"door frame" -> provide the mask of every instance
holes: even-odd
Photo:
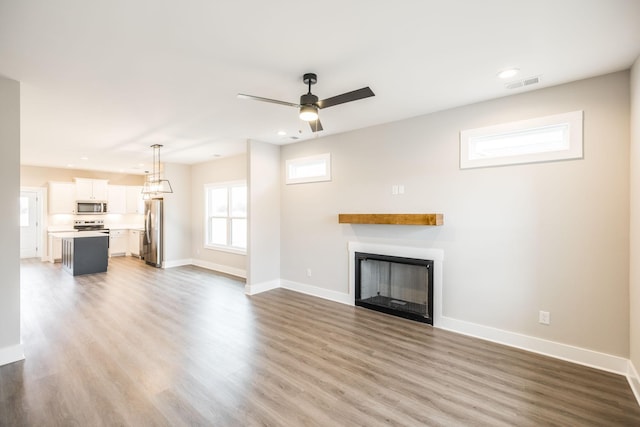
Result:
[[[36,220],[40,227],[37,238],[37,241],[39,256],[42,261],[46,261],[48,256],[48,251],[45,244],[46,240],[48,224],[48,219],[46,215],[47,193],[45,187],[39,187],[21,186],[20,191],[34,192],[37,194],[38,206],[36,213]]]

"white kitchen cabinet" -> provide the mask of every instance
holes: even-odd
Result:
[[[48,203],[49,207],[48,212],[50,214],[71,214],[75,213],[75,201],[76,187],[74,183],[68,182],[49,182]]]
[[[50,263],[60,262],[62,258],[62,239],[51,234],[48,234],[48,253]]]
[[[141,251],[141,246],[140,248],[141,243],[140,239],[144,231],[133,229],[129,230],[129,253],[133,256],[140,257]]]
[[[108,213],[123,214],[127,213],[127,187],[122,185],[109,185],[108,188],[108,206],[107,204]]]
[[[144,202],[142,192],[142,186],[126,186],[126,213],[140,214],[144,214]]]
[[[125,256],[128,248],[129,239],[129,235],[128,230],[118,229],[110,229],[109,234],[110,243],[109,244],[109,256]]]
[[[76,194],[76,200],[83,200],[88,201],[92,200],[101,201],[106,201],[108,198],[108,180],[80,178],[75,178]]]

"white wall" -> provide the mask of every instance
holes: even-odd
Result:
[[[165,163],[164,167],[163,178],[169,180],[174,193],[164,194],[164,223],[163,227],[164,237],[164,266],[169,267],[187,264],[191,264],[191,175],[190,166],[186,165]]]
[[[250,294],[260,290],[279,285],[281,260],[280,255],[280,147],[269,144],[255,141],[249,141],[248,146],[249,234],[247,284],[246,291]]]
[[[247,158],[246,153],[228,158],[223,158],[191,166],[192,202],[191,222],[192,238],[191,254],[194,264],[246,278],[246,256],[217,250],[209,249],[204,247],[205,204],[204,189],[204,184],[243,180],[247,180]]]
[[[515,95],[402,121],[281,147],[281,170],[286,159],[327,152],[332,154],[333,178],[331,182],[282,186],[281,279],[323,290],[346,293],[348,289],[347,241],[352,240],[444,249],[443,314],[450,318],[623,357],[629,355],[629,287],[629,72],[621,72],[601,77]],[[469,170],[458,169],[460,130],[584,109],[584,160],[577,160]],[[444,227],[360,225],[338,225],[337,213],[385,213],[444,213]],[[549,327],[538,323],[539,309],[552,313]],[[406,194],[392,196],[391,185],[404,184]],[[313,272],[312,278],[305,275],[308,268]]]
[[[640,402],[640,380],[637,376],[640,368],[640,58],[638,58],[631,70],[631,146],[630,161],[631,168],[630,193],[630,298],[630,358],[635,370],[635,379],[633,383],[637,397]]]
[[[0,366],[23,358],[20,331],[20,284],[19,251],[20,244],[19,227],[20,153],[20,83],[0,76],[0,199],[4,202],[1,210],[0,233],[4,244],[0,248],[0,269],[2,276],[0,283]]]

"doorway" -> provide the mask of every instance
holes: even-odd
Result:
[[[41,225],[40,210],[40,205],[41,201],[38,192],[39,191],[25,190],[20,192],[20,258],[28,258],[39,257],[41,253],[40,230]]]

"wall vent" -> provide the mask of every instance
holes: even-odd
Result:
[[[524,79],[520,80],[511,82],[505,84],[505,88],[508,89],[515,89],[535,84],[538,84],[540,81],[540,76],[533,76],[535,77],[531,77]]]

